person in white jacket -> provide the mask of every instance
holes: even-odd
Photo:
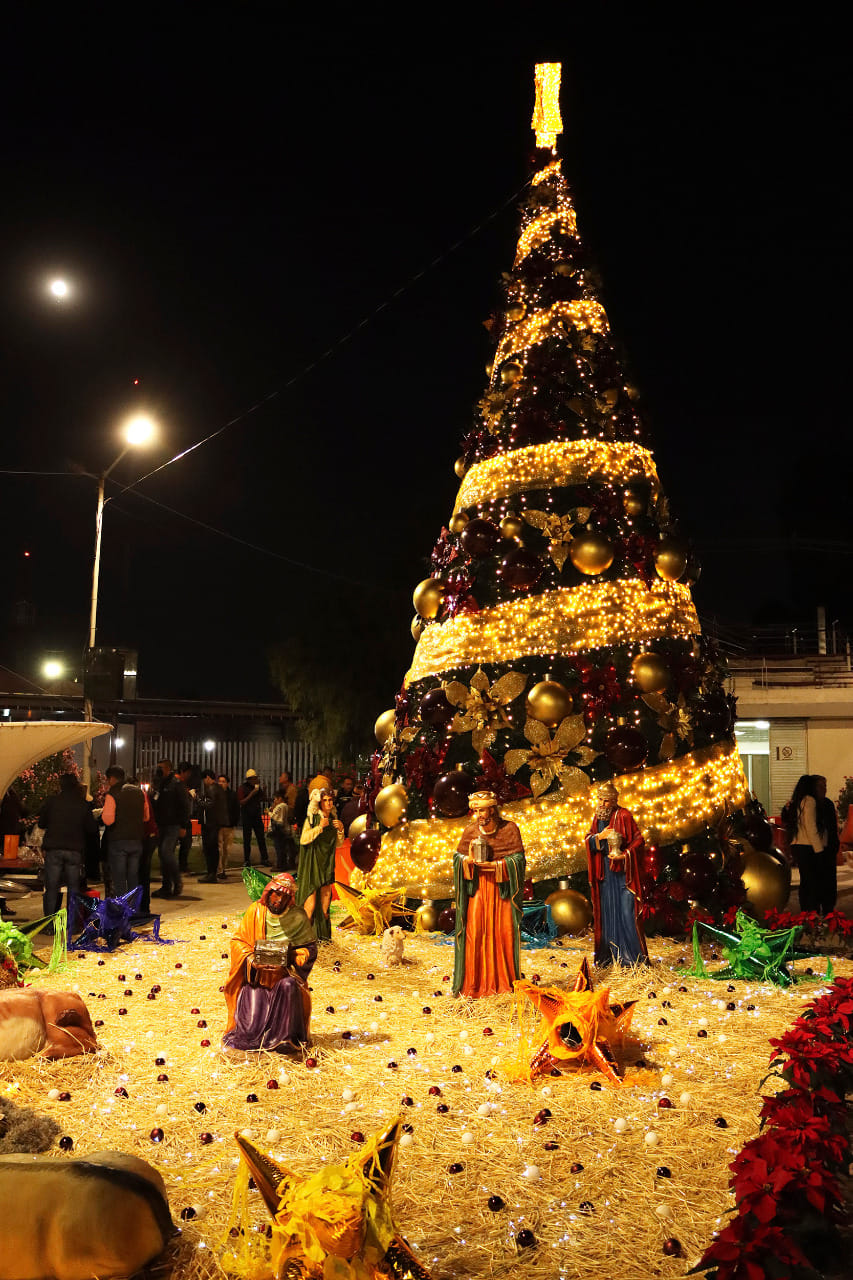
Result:
[[[821,907],[821,886],[825,873],[824,865],[827,855],[828,838],[817,802],[817,779],[812,775],[802,775],[798,781],[784,815],[789,836],[792,855],[800,871],[799,902],[801,911],[819,911]]]

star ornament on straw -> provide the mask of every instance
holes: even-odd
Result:
[[[395,1227],[388,1201],[389,1190],[402,1123],[400,1117],[385,1131],[372,1137],[342,1164],[328,1164],[303,1180],[257,1148],[240,1133],[234,1134],[247,1168],[263,1198],[273,1220],[273,1260],[275,1280],[298,1276],[303,1280],[430,1280],[430,1276]]]
[[[572,991],[551,987],[540,987],[528,981],[515,982],[519,1024],[523,1026],[523,1007],[525,996],[543,1017],[547,1030],[546,1037],[520,1073],[530,1080],[551,1070],[573,1066],[592,1065],[613,1084],[621,1086],[620,1070],[613,1052],[614,1046],[620,1046],[630,1026],[635,1001],[611,1004],[609,987],[595,989],[588,961],[584,958]]]

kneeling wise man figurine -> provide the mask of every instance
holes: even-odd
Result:
[[[595,963],[603,967],[615,963],[626,967],[639,963],[648,964],[648,954],[640,916],[642,903],[639,859],[644,847],[644,840],[631,813],[618,805],[618,791],[612,783],[604,783],[596,788],[597,805],[590,832],[586,836],[591,894],[594,915]]]
[[[259,901],[248,908],[231,942],[230,971],[224,990],[229,1017],[222,1047],[233,1050],[270,1050],[296,1048],[308,1041],[310,1032],[311,998],[306,981],[317,956],[317,941],[315,931],[304,910],[295,905],[296,884],[289,874],[280,874],[267,884]]]
[[[525,856],[520,832],[515,824],[500,817],[496,796],[490,792],[478,792],[470,795],[469,804],[474,819],[463,833],[454,860],[456,905],[455,954],[453,993],[475,998],[512,991],[514,982],[519,976],[519,946],[525,867]]]

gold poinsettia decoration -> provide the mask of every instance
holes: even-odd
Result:
[[[526,522],[543,532],[549,540],[549,554],[560,572],[569,552],[575,526],[587,524],[591,513],[591,508],[576,508],[563,516],[529,508],[522,513]]]
[[[456,733],[472,732],[472,746],[478,754],[493,744],[500,729],[510,727],[510,721],[505,708],[524,691],[528,677],[522,673],[511,671],[507,672],[492,684],[480,667],[467,686],[460,681],[450,681],[445,688],[445,694],[450,702],[460,708],[450,725],[451,730]]]
[[[672,759],[678,742],[683,740],[689,746],[693,746],[693,726],[691,716],[683,694],[679,695],[677,702],[672,704],[661,692],[644,695],[643,700],[657,716],[657,724],[664,732],[659,752],[659,759],[664,760]]]
[[[591,779],[582,769],[565,763],[565,756],[573,751],[581,764],[589,764],[599,753],[581,745],[588,731],[581,715],[565,717],[552,735],[544,724],[531,718],[526,721],[524,732],[531,747],[509,750],[504,757],[504,765],[508,773],[515,774],[524,764],[530,768],[531,788],[534,798],[542,795],[556,778],[566,794],[577,794],[589,788]]]
[[[418,735],[418,727],[411,727],[401,728],[397,724],[383,745],[379,763],[383,776],[396,774],[398,770],[398,757],[405,753],[406,747]]]

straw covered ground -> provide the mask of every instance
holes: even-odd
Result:
[[[228,1231],[237,1160],[234,1130],[244,1130],[299,1175],[348,1155],[402,1110],[412,1128],[399,1152],[392,1197],[397,1226],[435,1277],[614,1277],[681,1276],[694,1263],[730,1205],[727,1164],[755,1132],[771,1037],[786,1028],[821,987],[814,982],[788,990],[740,983],[682,980],[676,972],[689,953],[677,943],[652,942],[653,968],[606,977],[615,1000],[638,998],[624,1087],[591,1088],[602,1079],[589,1068],[522,1086],[487,1077],[519,1043],[512,997],[467,1004],[449,997],[452,948],[425,937],[407,936],[405,964],[384,968],[377,940],[337,931],[313,969],[313,1068],[299,1058],[265,1054],[234,1060],[218,1050],[226,1014],[220,989],[227,972],[228,939],[237,922],[234,915],[174,920],[175,945],[127,944],[111,955],[72,957],[65,975],[39,976],[36,985],[80,990],[99,1026],[100,1051],[93,1057],[0,1064],[0,1080],[19,1102],[55,1116],[77,1153],[118,1148],[141,1155],[162,1171],[181,1232],[156,1275],[195,1280],[224,1276],[219,1257]],[[570,986],[585,949],[584,939],[523,954],[522,969],[546,983]],[[269,1219],[259,1194],[251,1192],[251,1211],[260,1236]],[[682,1244],[681,1256],[665,1257],[662,1244],[671,1236]],[[527,1228],[536,1242],[521,1248],[516,1237]],[[545,1106],[553,1113],[541,1124],[533,1119]],[[68,1102],[47,1095],[55,1090],[70,1092]],[[836,972],[850,973],[853,965],[839,960]],[[151,1142],[153,1129],[163,1129],[162,1143]],[[495,1195],[505,1207],[489,1209]]]

